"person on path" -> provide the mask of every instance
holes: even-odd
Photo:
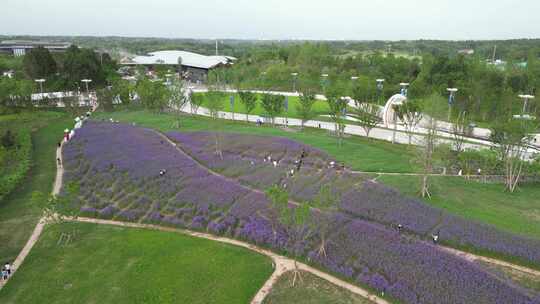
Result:
[[[65,129],[64,132],[64,138],[65,142],[68,142],[70,138],[70,133],[69,129]]]
[[[438,244],[439,241],[439,237],[440,231],[437,231],[437,233],[433,235],[432,236],[433,242],[434,244]]]
[[[62,167],[62,163],[60,158],[57,158],[57,163],[58,167]]]
[[[58,142],[57,146],[59,147],[57,148],[61,148],[62,143],[60,142]]]
[[[8,276],[11,275],[11,266],[9,262],[6,262],[4,265],[4,270],[7,271]]]
[[[3,268],[0,272],[1,275],[1,279],[5,281],[8,279],[8,272],[4,269]]]

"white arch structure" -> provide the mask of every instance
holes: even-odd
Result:
[[[400,105],[406,102],[407,98],[404,96],[400,94],[396,94],[391,97],[387,102],[383,109],[382,114],[383,122],[386,127],[389,123],[394,123],[394,112],[395,112],[393,108],[394,105]]]

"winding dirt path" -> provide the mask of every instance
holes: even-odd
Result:
[[[6,285],[9,280],[14,274],[22,264],[28,255],[30,251],[38,240],[47,222],[46,218],[42,217],[37,224],[34,229],[30,237],[21,251],[18,255],[15,260],[12,264],[12,272],[10,277],[8,277],[8,280],[0,280],[0,290]],[[56,150],[56,157],[55,161],[57,165],[57,168],[55,180],[52,193],[55,197],[59,192],[62,185],[63,169],[62,165],[59,165],[56,159],[60,159],[63,165],[62,152],[62,147],[58,147]],[[63,147],[63,140],[62,145]]]

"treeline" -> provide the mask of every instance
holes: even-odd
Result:
[[[480,122],[492,121],[502,115],[521,114],[522,105],[517,94],[535,94],[540,84],[540,65],[536,48],[529,50],[526,59],[526,65],[521,62],[509,61],[504,65],[491,65],[479,55],[473,56],[425,53],[421,58],[416,57],[408,58],[388,53],[377,52],[352,56],[337,56],[334,50],[326,43],[315,44],[306,42],[305,44],[280,47],[255,48],[243,57],[231,68],[214,70],[209,77],[211,83],[224,83],[240,89],[250,89],[254,88],[287,91],[298,90],[322,93],[329,87],[338,88],[344,96],[350,96],[356,99],[382,104],[393,95],[400,92],[400,82],[410,83],[409,95],[410,99],[422,99],[435,94],[448,98],[447,88],[455,87],[459,89],[455,99],[455,105],[452,110],[454,117],[465,111],[471,115],[471,119]],[[532,100],[526,110],[532,114],[540,115],[539,103]],[[377,78],[386,80],[381,88],[377,86]]]
[[[72,45],[65,53],[51,53],[43,47],[38,47],[31,50],[22,58],[7,56],[0,56],[0,72],[11,70],[15,71],[14,77],[0,77],[0,106],[24,106],[29,103],[31,94],[40,92],[41,86],[34,80],[43,79],[43,92],[73,91],[78,89],[84,91],[87,87],[80,80],[89,79],[93,82],[89,83],[89,88],[101,88],[111,83],[119,78],[116,64],[107,53],[98,53],[90,49],[80,48]]]

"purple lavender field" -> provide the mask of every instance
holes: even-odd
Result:
[[[331,159],[320,151],[285,139],[219,134],[223,159],[215,153],[214,135],[206,133],[167,134],[179,143],[179,150],[154,131],[121,124],[90,122],[64,148],[65,181],[80,181],[80,212],[86,216],[149,223],[204,231],[244,240],[282,252],[295,253],[328,270],[385,293],[404,303],[540,303],[538,296],[488,273],[471,263],[443,251],[413,235],[424,236],[435,229],[440,229],[443,238],[494,250],[539,262],[540,243],[500,232],[490,227],[466,221],[402,196],[398,193],[381,185],[368,182],[363,178],[328,166]],[[300,244],[292,241],[298,230],[272,223],[273,212],[263,190],[274,183],[286,186],[294,200],[311,200],[322,185],[330,184],[335,194],[340,193],[340,209],[324,215],[331,219],[326,245],[326,255],[320,255],[317,250],[321,241],[321,233],[315,233]],[[401,234],[389,227],[401,222],[410,233]],[[303,151],[306,155],[299,170],[289,175],[290,170],[298,168],[297,160]],[[262,161],[270,155],[272,161]],[[167,170],[161,177],[160,170]],[[274,167],[273,160],[279,163]]]

